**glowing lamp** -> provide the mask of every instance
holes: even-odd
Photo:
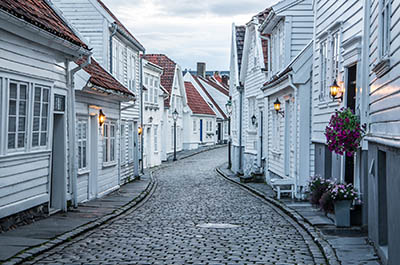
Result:
[[[106,119],[106,115],[103,113],[102,109],[100,109],[99,114],[99,124],[101,127],[104,123]]]

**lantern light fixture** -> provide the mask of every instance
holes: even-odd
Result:
[[[138,135],[141,135],[143,131],[142,127],[138,127]]]
[[[277,98],[275,102],[274,103],[274,108],[277,114],[281,114],[283,118],[284,116],[284,111],[281,111],[281,103],[278,98]]]
[[[257,119],[255,115],[253,114],[251,118],[251,121],[253,126],[256,125],[256,121]]]
[[[225,106],[226,108],[226,109],[228,116],[231,116],[232,112],[232,104],[231,100],[228,100]]]
[[[176,122],[178,117],[178,113],[179,114],[176,109],[175,109],[173,113],[172,114],[174,122]]]
[[[342,100],[343,98],[343,92],[335,79],[333,83],[330,87],[330,96],[332,99],[333,100],[339,99]]]
[[[103,112],[101,108],[99,111],[99,126],[101,127],[104,123],[106,119],[106,116]]]

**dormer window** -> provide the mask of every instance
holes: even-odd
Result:
[[[281,70],[284,66],[285,61],[284,50],[284,21],[282,20],[277,24],[272,32],[271,37],[271,57],[269,61],[271,66],[272,74],[275,74]]]
[[[391,1],[389,0],[383,0],[378,2],[380,2],[380,8],[379,29],[379,45],[380,55],[381,59],[389,57],[390,49],[390,40],[391,12],[390,14],[391,8]]]

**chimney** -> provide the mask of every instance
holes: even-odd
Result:
[[[197,75],[202,77],[205,78],[206,76],[206,63],[202,62],[198,62],[197,65]]]
[[[223,75],[222,78],[222,83],[226,85],[227,86],[229,86],[229,76],[227,75]]]

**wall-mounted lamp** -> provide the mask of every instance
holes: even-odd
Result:
[[[153,121],[153,117],[149,117],[149,120],[148,118],[149,123],[152,123]]]
[[[143,131],[142,127],[138,127],[138,135],[141,135]]]
[[[228,116],[231,116],[232,112],[232,104],[231,100],[228,100],[226,104],[225,105]]]
[[[99,111],[99,126],[101,127],[104,123],[106,119],[106,116],[103,112],[101,108]]]
[[[277,114],[281,114],[283,118],[284,116],[284,111],[281,111],[281,103],[278,98],[277,98],[275,102],[274,103],[274,108]]]
[[[330,87],[330,96],[332,99],[333,100],[340,99],[341,102],[343,98],[343,92],[341,88],[337,83],[336,78],[333,83]]]
[[[256,123],[257,119],[255,115],[253,114],[251,118],[251,121],[253,126],[257,124]]]

